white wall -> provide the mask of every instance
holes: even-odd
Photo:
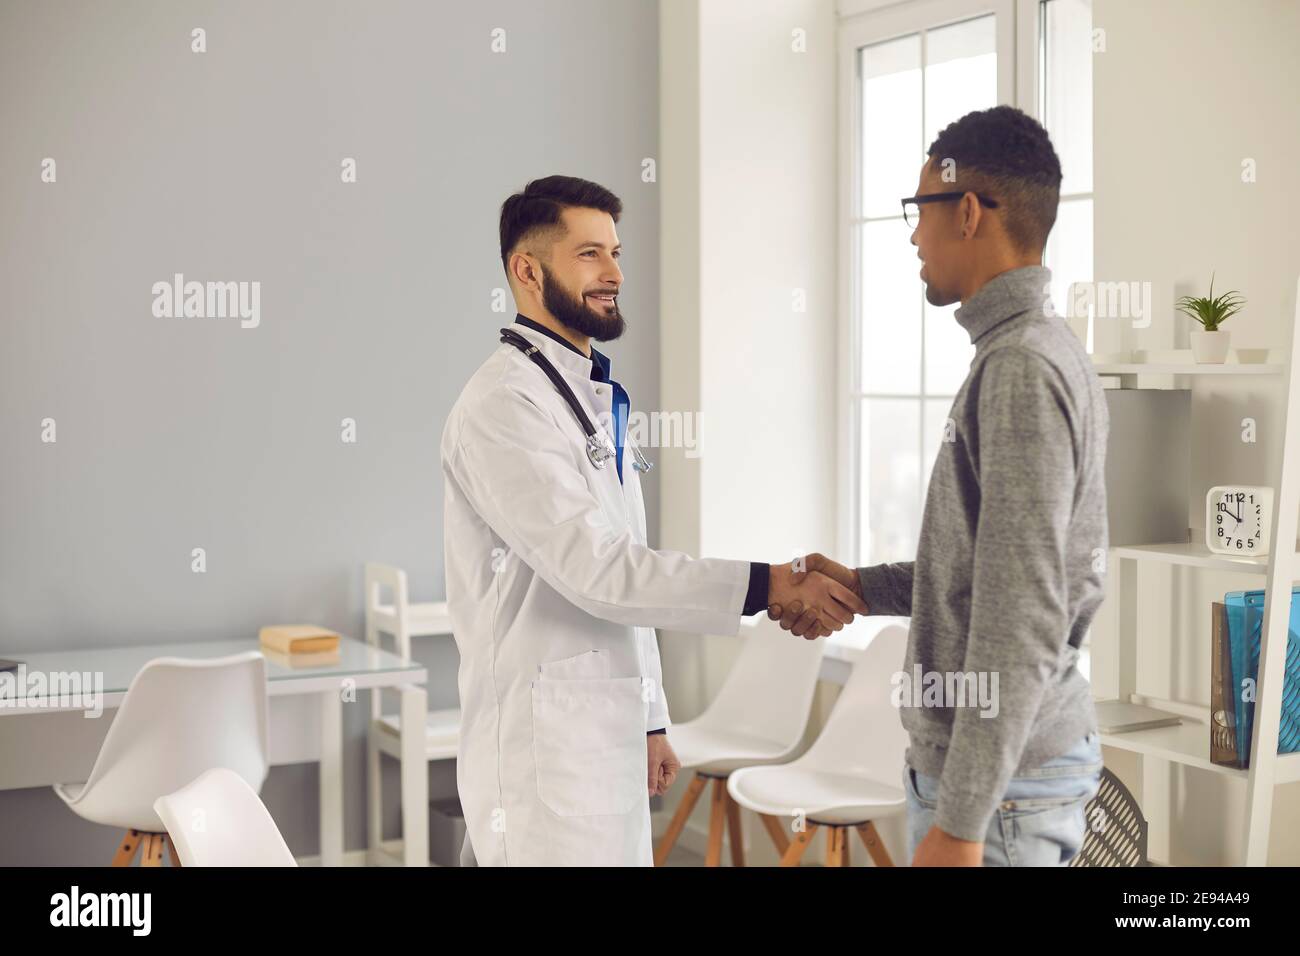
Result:
[[[702,412],[700,457],[663,454],[661,545],[713,556],[781,562],[813,549],[834,550],[835,429],[835,55],[833,4],[828,0],[763,0],[742,5],[719,0],[694,3],[667,0],[661,5],[662,299],[661,397],[664,409]],[[665,656],[692,659],[701,642],[665,635]],[[703,701],[685,700],[666,677],[676,720]],[[807,31],[807,52],[793,53],[791,37],[797,27]],[[794,289],[806,289],[807,312],[793,311]]]
[[[660,328],[661,355],[667,359],[659,366],[662,410],[697,413],[701,405],[700,323],[701,317],[700,153],[699,38],[700,20],[696,0],[660,0],[660,133],[661,305]],[[684,449],[660,448],[657,475],[661,505],[659,547],[701,555],[701,459],[688,456]],[[705,690],[695,654],[676,652],[682,641],[661,631],[663,677],[673,719],[680,720],[697,712]]]
[[[1300,36],[1300,5],[1290,0],[1095,0],[1094,26],[1105,31],[1106,50],[1094,58],[1095,278],[1152,282],[1155,318],[1147,330],[1106,323],[1096,330],[1097,350],[1188,348],[1188,320],[1177,316],[1171,303],[1182,294],[1204,294],[1213,269],[1216,291],[1240,289],[1249,304],[1227,324],[1235,346],[1286,348],[1291,340],[1299,259],[1300,181],[1296,175],[1300,136],[1295,99],[1300,86],[1296,38]],[[1201,705],[1209,703],[1209,609],[1226,591],[1263,587],[1262,579],[1146,564],[1139,571],[1138,692]],[[1192,408],[1193,458],[1189,474],[1164,479],[1187,482],[1191,500],[1189,527],[1204,528],[1203,501],[1209,486],[1229,482],[1273,484],[1281,458],[1281,419],[1285,402],[1282,378],[1207,378],[1194,386]],[[1146,800],[1164,800],[1173,808],[1169,861],[1181,865],[1229,865],[1241,863],[1245,785],[1219,775],[1178,766],[1157,774]],[[1300,784],[1276,790],[1269,863],[1300,864]],[[1113,694],[1115,601],[1109,599],[1093,631],[1093,680],[1100,695]],[[1133,756],[1107,748],[1106,761],[1138,793],[1141,782]],[[1260,425],[1257,445],[1241,443],[1242,418],[1250,416]],[[1257,182],[1242,183],[1240,166],[1247,157],[1257,161]]]
[[[833,0],[661,0],[661,399],[664,410],[702,411],[701,454],[695,459],[661,450],[661,546],[700,554],[780,563],[812,550],[835,551],[836,135],[835,21]],[[662,633],[665,684],[675,722],[698,715],[730,665],[738,639]],[[792,30],[806,32],[806,52],[792,51]],[[806,313],[793,310],[794,289],[806,290]],[[679,784],[667,801],[674,807],[685,784]]]

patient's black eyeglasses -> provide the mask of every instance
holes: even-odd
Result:
[[[919,206],[928,203],[954,201],[964,196],[968,191],[951,191],[920,195],[901,199],[904,220],[909,227],[915,228],[919,219]],[[997,208],[998,204],[995,200],[978,193],[973,193],[979,202],[990,208]]]

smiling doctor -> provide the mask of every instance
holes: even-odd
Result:
[[[447,597],[460,659],[461,726],[456,777],[468,833],[462,860],[483,865],[652,865],[649,796],[667,792],[680,765],[668,741],[669,718],[654,627],[734,636],[742,617],[794,599],[817,609],[826,627],[837,630],[867,609],[856,592],[816,572],[794,583],[792,566],[703,558],[648,548],[640,474],[650,466],[627,438],[628,394],[611,376],[610,360],[589,343],[616,339],[626,326],[617,301],[623,278],[616,229],[622,203],[611,191],[583,179],[553,176],[534,181],[503,203],[500,220],[501,256],[520,315],[463,390],[451,411],[440,442],[445,491],[445,560]]]

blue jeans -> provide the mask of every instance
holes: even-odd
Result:
[[[1098,792],[1103,764],[1098,734],[1090,733],[1069,750],[1020,776],[1012,777],[984,835],[984,866],[1064,866],[1078,853],[1086,833],[1085,806]],[[919,844],[933,825],[940,779],[918,773],[905,763],[903,773],[907,804],[908,862],[912,859]]]

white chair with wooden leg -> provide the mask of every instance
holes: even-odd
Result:
[[[460,720],[459,707],[429,711],[423,687],[399,688],[399,713],[383,714],[382,690],[371,692],[371,718],[367,739],[367,861],[369,865],[428,865],[428,814],[427,785],[428,761],[456,759]],[[393,636],[395,653],[405,662],[411,661],[411,637],[453,634],[446,602],[411,603],[408,599],[407,576],[402,569],[369,561],[364,567],[364,597],[367,643],[381,648],[381,633]],[[403,849],[401,859],[384,849],[382,834],[382,795],[381,754],[397,759],[401,765],[403,820]],[[403,725],[423,726],[424,734],[402,736]]]
[[[705,866],[720,866],[724,827],[728,835],[732,865],[744,866],[743,838],[739,808],[728,796],[727,777],[738,768],[779,763],[796,754],[802,742],[821,665],[824,641],[806,641],[783,630],[761,614],[756,624],[740,629],[744,639],[738,656],[715,699],[697,719],[669,727],[669,739],[682,764],[682,772],[696,771],[655,853],[655,864],[662,867],[706,785],[712,782],[710,820]],[[763,819],[770,833],[776,820]]]
[[[213,767],[176,792],[160,797],[153,804],[165,827],[176,865],[187,867],[293,867],[298,865],[274,821],[257,794],[240,775],[225,767]]]
[[[56,783],[52,789],[76,813],[87,820],[127,831],[111,865],[128,867],[143,847],[142,866],[162,866],[167,830],[153,805],[158,798],[182,788],[211,767],[228,767],[259,791],[269,767],[268,705],[265,660],[259,651],[251,651],[217,659],[158,658],[146,663],[131,681],[85,783]],[[179,866],[174,846],[171,860]]]
[[[796,866],[819,829],[827,828],[827,865],[849,866],[851,830],[857,833],[877,866],[894,865],[875,827],[875,821],[905,813],[905,795],[899,782],[908,740],[897,709],[892,704],[893,678],[905,662],[907,628],[896,625],[884,627],[864,650],[818,738],[802,757],[781,766],[751,767],[734,772],[727,783],[733,801],[766,817],[786,822],[773,835],[782,854],[781,866]]]

